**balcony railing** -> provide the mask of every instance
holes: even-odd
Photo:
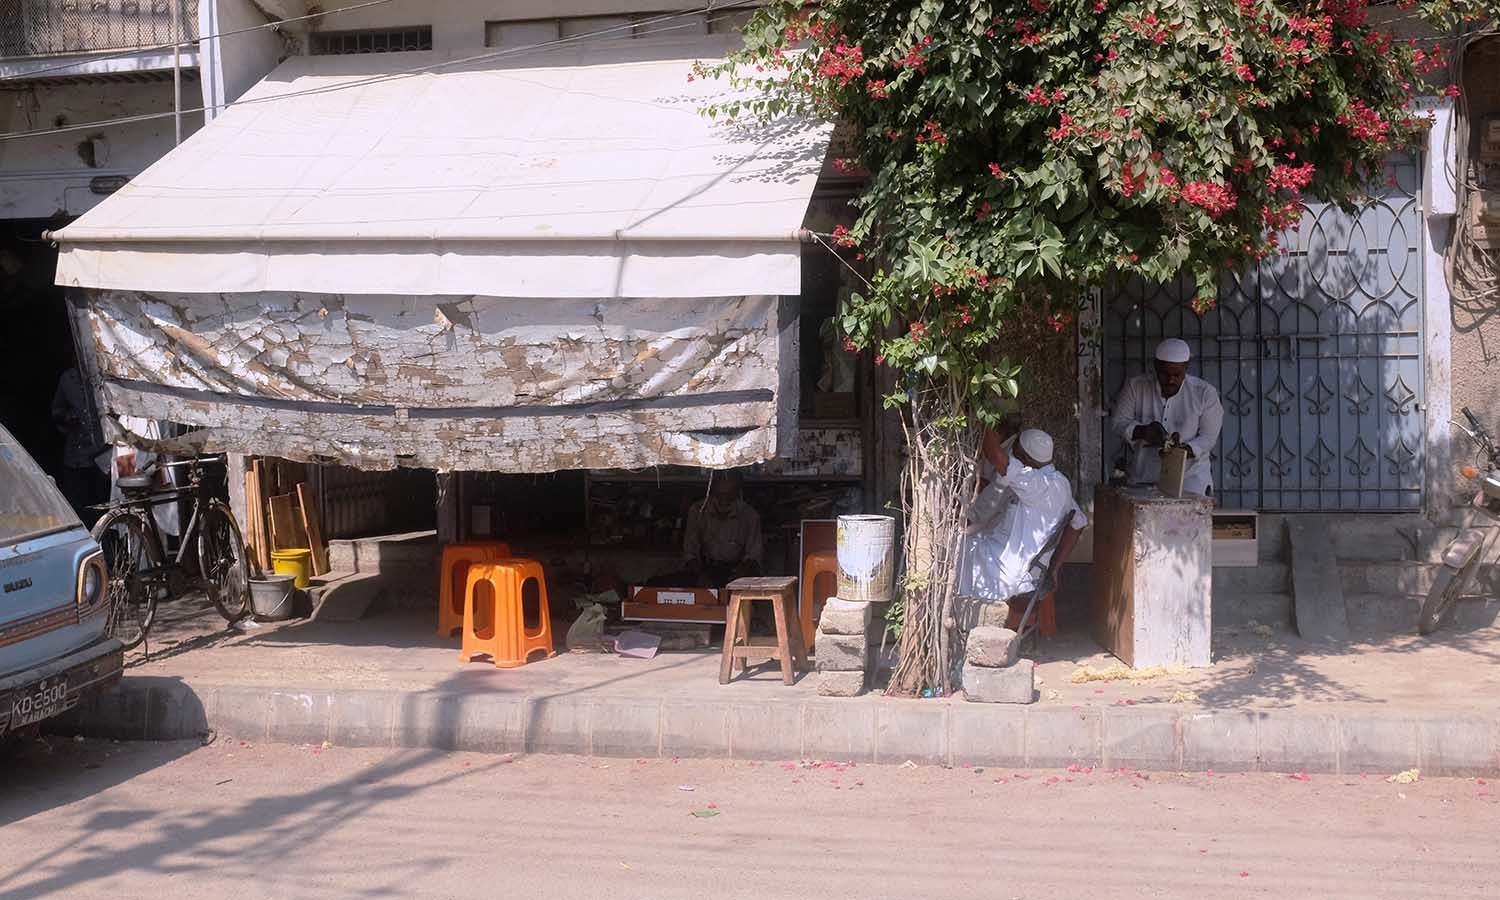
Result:
[[[198,0],[0,0],[0,57],[33,57],[124,50],[195,40],[197,35]],[[181,35],[173,33],[172,5],[179,3],[178,21]]]

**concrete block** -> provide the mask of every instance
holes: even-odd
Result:
[[[1059,706],[1033,706],[1026,709],[1025,747],[1026,765],[1043,768],[1064,767],[1075,764],[1097,766],[1102,764],[1102,714],[1099,708],[1090,707],[1070,708]]]
[[[570,698],[554,698],[541,697],[530,699],[527,704],[525,737],[527,753],[546,753],[585,754],[590,753],[589,738],[589,706],[588,701]]]
[[[1020,644],[1017,633],[1007,628],[985,626],[972,629],[967,636],[966,645],[966,662],[974,666],[993,668],[1009,667],[1015,664],[1019,656]]]
[[[217,734],[248,741],[264,741],[267,737],[270,701],[268,693],[265,689],[220,687],[214,691],[211,726]]]
[[[768,702],[764,703],[735,703],[729,709],[730,748],[732,759],[777,760],[777,761],[796,760],[802,758],[802,710],[800,702]]]
[[[273,742],[297,744],[321,744],[328,739],[331,703],[330,695],[325,692],[297,691],[275,691],[270,694],[270,709],[268,739]]]
[[[1007,705],[969,704],[950,704],[949,709],[949,742],[950,760],[953,765],[996,766],[1020,767],[1026,765],[1025,751],[1026,707]]]
[[[1034,676],[1034,664],[1029,660],[1022,660],[1016,664],[1005,668],[987,668],[965,663],[962,672],[962,682],[966,700],[975,702],[1031,704],[1035,699]]]
[[[148,738],[147,718],[150,704],[150,689],[143,679],[125,678],[110,689],[95,695],[81,703],[60,720],[49,723],[48,727],[65,732],[71,731],[86,736],[136,741]]]
[[[988,627],[1005,628],[1010,615],[1010,608],[1007,602],[983,602],[977,608],[976,623],[975,628]]]
[[[864,671],[868,668],[869,656],[869,645],[864,633],[853,635],[819,634],[816,640],[815,661],[818,672],[835,672]]]
[[[822,759],[838,761],[874,762],[876,705],[867,701],[809,701],[802,705],[803,756],[810,759]]]
[[[461,694],[457,712],[457,743],[459,748],[466,751],[500,753],[516,753],[525,751],[525,730],[528,712],[525,697],[489,693]]]
[[[727,758],[730,754],[728,704],[711,701],[694,703],[666,701],[661,709],[661,754],[667,757],[702,758]]]
[[[1139,707],[1117,707],[1103,709],[1102,723],[1103,767],[1111,769],[1120,768],[1166,770],[1181,768],[1182,748],[1177,711],[1165,708]]]
[[[847,601],[832,597],[825,605],[819,620],[818,629],[821,634],[842,635],[866,635],[872,618],[872,611],[870,602]]]
[[[632,700],[627,698],[596,699],[592,705],[589,721],[590,752],[597,756],[636,757],[655,757],[661,755],[661,702]]]
[[[1338,773],[1338,725],[1336,717],[1330,714],[1302,714],[1287,710],[1274,710],[1261,713],[1258,719],[1259,768],[1264,771],[1287,773],[1301,772]]]
[[[1420,766],[1416,720],[1404,717],[1357,713],[1339,716],[1340,743],[1340,771],[1346,773],[1395,773]]]
[[[1259,763],[1258,740],[1258,713],[1231,711],[1227,712],[1195,712],[1185,715],[1182,721],[1183,749],[1182,768],[1191,771],[1205,771],[1240,772],[1256,770]]]
[[[1495,746],[1496,723],[1488,719],[1468,716],[1446,716],[1418,721],[1418,736],[1420,756],[1420,768],[1423,775],[1464,777],[1493,775],[1500,770],[1500,749]]]
[[[948,714],[951,704],[931,701],[889,700],[876,703],[875,758],[877,763],[899,765],[908,760],[921,764],[934,765],[945,765],[949,763],[947,739],[948,729]]]
[[[376,691],[340,691],[333,694],[330,715],[329,741],[339,747],[388,747],[392,745],[392,726],[396,702],[392,692]]]
[[[397,695],[392,722],[392,745],[398,747],[449,750],[461,750],[460,733],[460,715],[466,696],[458,694],[405,693]]]
[[[827,671],[816,674],[816,689],[819,696],[836,697],[854,697],[864,693],[867,677],[864,671],[841,672]]]
[[[174,680],[164,679],[150,687],[146,710],[145,735],[148,740],[179,740],[199,738],[208,733],[209,729],[207,714],[203,701],[188,684]]]

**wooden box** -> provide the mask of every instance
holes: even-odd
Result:
[[[1258,542],[1259,530],[1257,512],[1248,510],[1217,510],[1212,513],[1212,540],[1211,545],[1212,565],[1216,567],[1254,567],[1259,563]]]
[[[1211,505],[1205,497],[1164,498],[1154,489],[1117,488],[1103,485],[1096,489],[1092,629],[1095,640],[1131,667],[1172,666],[1200,667],[1211,663]]]
[[[683,622],[705,624],[724,624],[726,607],[720,590],[696,587],[638,587],[631,588],[630,597],[622,604],[621,615],[623,619],[631,621]]]

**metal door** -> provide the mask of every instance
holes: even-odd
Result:
[[[1214,487],[1220,507],[1271,510],[1395,511],[1421,508],[1424,446],[1423,400],[1421,176],[1417,158],[1402,156],[1388,162],[1386,181],[1354,215],[1327,204],[1310,204],[1298,226],[1282,237],[1284,252],[1239,275],[1224,278],[1216,308],[1200,318],[1186,305],[1193,288],[1188,282],[1151,286],[1135,280],[1107,290],[1102,310],[1105,398],[1111,402],[1127,377],[1147,370],[1158,340],[1181,336],[1193,349],[1192,372],[1218,387],[1226,418],[1213,459]],[[1120,451],[1120,441],[1107,431],[1104,442],[1106,473]]]

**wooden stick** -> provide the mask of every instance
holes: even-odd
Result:
[[[267,573],[271,568],[271,546],[266,518],[265,481],[266,473],[263,461],[259,458],[252,460],[251,469],[247,474],[246,503],[246,512],[249,519],[248,527],[256,555],[262,571]]]
[[[299,483],[296,487],[296,494],[300,510],[302,526],[307,536],[311,553],[312,574],[321,576],[329,572],[329,565],[327,547],[322,538],[320,520],[315,500],[307,483]]]

